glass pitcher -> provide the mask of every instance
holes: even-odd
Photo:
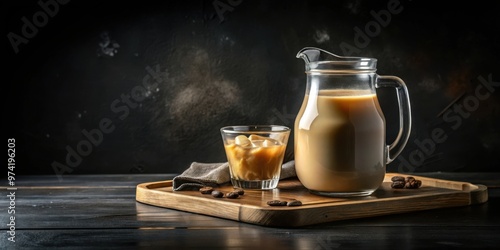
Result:
[[[411,128],[411,111],[408,91],[404,82],[400,78],[393,76],[380,76],[376,74],[376,67],[377,59],[357,57],[342,57],[318,48],[307,47],[298,52],[297,58],[302,58],[306,63],[307,84],[305,96],[301,107],[294,124],[294,149],[296,173],[302,184],[314,194],[338,197],[363,196],[370,195],[382,184],[386,171],[386,165],[393,161],[402,151],[408,140]],[[386,130],[385,119],[379,104],[376,93],[376,89],[382,87],[396,87],[399,106],[399,118],[400,128],[396,138],[392,144],[386,145]]]

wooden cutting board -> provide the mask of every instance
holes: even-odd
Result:
[[[392,176],[397,175],[408,176],[400,174],[387,174],[381,187],[370,196],[354,198],[332,198],[311,194],[297,179],[281,180],[277,189],[264,191],[260,190],[245,190],[245,194],[236,199],[220,198],[215,198],[208,194],[202,194],[198,191],[172,191],[172,180],[139,184],[136,189],[136,200],[142,203],[172,209],[218,217],[257,225],[273,227],[297,227],[340,220],[368,217],[450,207],[465,206],[487,202],[488,198],[487,187],[482,185],[423,177],[411,175],[422,181],[422,186],[418,189],[394,189],[390,187]],[[304,205],[293,207],[274,207],[267,205],[268,200],[300,200]],[[215,189],[224,192],[232,191],[233,187],[229,184]]]

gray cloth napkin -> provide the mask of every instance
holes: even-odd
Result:
[[[193,162],[188,169],[187,169],[180,175],[173,178],[173,191],[192,190],[197,190],[201,187],[206,186],[210,186],[215,187],[225,183],[230,182],[229,164],[227,162],[223,163],[205,163]],[[284,179],[296,176],[294,161],[293,160],[283,164],[280,179]]]

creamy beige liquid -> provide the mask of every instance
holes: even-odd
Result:
[[[373,191],[379,187],[383,180],[385,173],[385,122],[376,95],[369,92],[364,92],[357,90],[321,90],[318,95],[312,96],[306,95],[295,122],[295,160],[297,176],[304,186],[312,191],[331,192],[360,192]]]
[[[286,145],[274,140],[274,143],[269,143],[272,145],[263,145],[263,140],[251,140],[252,144],[246,145],[238,145],[234,142],[224,146],[230,167],[231,178],[238,180],[253,181],[262,180],[279,179],[281,171],[281,166],[284,156]]]

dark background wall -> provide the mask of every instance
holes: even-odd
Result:
[[[42,7],[35,1],[10,1],[3,3],[4,23],[4,92],[7,97],[4,106],[3,124],[7,125],[4,136],[16,139],[17,174],[28,174],[155,173],[182,172],[192,161],[207,162],[225,161],[219,130],[224,125],[273,123],[292,127],[303,97],[306,83],[303,62],[294,56],[305,46],[314,46],[338,53],[379,58],[378,73],[382,75],[396,75],[405,80],[409,89],[413,113],[413,129],[409,143],[400,157],[388,166],[388,171],[412,172],[429,171],[497,171],[500,164],[500,89],[499,63],[500,39],[499,6],[491,1],[440,3],[425,1],[259,1],[243,0],[132,2],[42,0],[49,7]],[[386,117],[388,129],[388,141],[393,141],[398,125],[396,102],[393,90],[379,90],[380,101]],[[287,150],[292,159],[293,138]],[[433,140],[433,133],[441,132],[440,140]]]

